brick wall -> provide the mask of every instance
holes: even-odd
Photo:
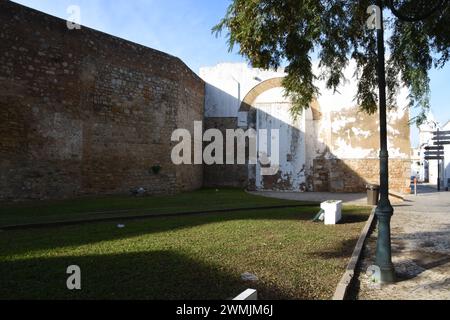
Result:
[[[314,159],[314,172],[313,179],[314,191],[319,192],[365,192],[367,183],[379,183],[379,159]],[[391,159],[389,162],[389,170],[390,190],[402,193],[410,193],[410,160]]]
[[[172,131],[177,128],[191,128],[194,120],[201,121],[203,117],[204,95],[204,83],[178,58],[84,27],[80,30],[68,30],[64,21],[7,1],[0,1],[0,199],[37,198],[59,198],[83,195],[126,193],[132,188],[145,187],[153,194],[164,194],[199,188],[202,184],[202,166],[174,166],[170,159],[172,144],[170,140]],[[156,175],[150,170],[153,165],[161,165],[162,171]]]
[[[249,187],[248,171],[248,165],[222,165],[204,165],[204,187],[234,187],[245,188]],[[205,125],[205,130],[212,129],[219,129],[225,138],[227,129],[237,129],[237,118],[231,117],[225,118],[205,118],[204,127]],[[225,158],[226,151],[224,142],[224,149],[223,153]],[[235,152],[235,156],[237,156],[237,152]],[[248,156],[248,149],[247,151],[246,150]]]

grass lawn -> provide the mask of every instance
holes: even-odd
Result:
[[[48,201],[35,201],[16,203],[0,203],[0,227],[8,225],[24,224],[74,220],[103,218],[128,215],[176,213],[223,209],[244,208],[299,204],[299,202],[255,196],[236,189],[220,189],[218,193],[215,189],[206,189],[180,194],[175,196],[153,197],[116,196],[97,198],[83,198],[70,200]]]
[[[0,299],[225,299],[233,297],[249,287],[258,289],[260,299],[330,299],[342,274],[370,211],[368,208],[345,207],[343,223],[335,226],[328,226],[310,221],[319,208],[314,205],[310,207],[233,212],[179,217],[165,217],[128,222],[123,230],[116,227],[120,221],[54,228],[0,232]],[[238,190],[203,190],[191,194],[162,199],[123,199],[119,201],[124,207],[139,201],[143,208],[153,209],[151,202],[155,203],[158,210],[211,205],[224,206],[267,205],[276,200],[248,195]],[[83,210],[103,209],[105,204],[110,209],[116,207],[105,200],[84,200],[71,206],[64,202],[54,206],[47,204],[40,208],[45,217],[54,216],[59,212],[82,214]],[[80,266],[82,273],[82,291],[66,290],[67,267],[74,264]],[[245,271],[258,275],[259,281],[252,283],[242,281],[240,277]],[[29,217],[32,211],[20,205],[17,212],[22,213],[21,217]],[[9,205],[6,216],[11,215],[15,208]],[[283,200],[282,204],[290,203]]]

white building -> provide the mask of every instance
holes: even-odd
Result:
[[[297,119],[293,118],[290,112],[291,102],[285,95],[281,84],[285,74],[282,70],[264,70],[252,68],[244,63],[224,63],[211,67],[200,68],[200,76],[206,83],[205,120],[205,129],[213,128],[223,130],[240,128],[267,129],[280,129],[280,172],[275,176],[265,176],[261,174],[261,165],[243,167],[219,166],[210,166],[205,169],[205,186],[237,185],[259,190],[300,191],[363,192],[367,183],[379,183],[379,123],[378,114],[369,115],[361,111],[354,98],[357,91],[357,82],[353,80],[356,63],[352,62],[344,72],[347,81],[335,92],[326,88],[325,81],[317,81],[316,85],[320,93]],[[407,102],[407,93],[404,89],[398,100],[398,108],[388,113],[388,138],[391,173],[390,179],[392,191],[409,193],[410,183],[410,165],[409,114],[406,108]],[[314,68],[318,74],[317,63]]]
[[[445,145],[444,148],[444,160],[443,164],[444,180],[444,185],[446,188],[450,188],[450,145]],[[449,120],[446,124],[441,127],[441,131],[450,131],[450,122]]]
[[[425,148],[428,146],[434,146],[435,140],[432,139],[436,136],[432,134],[438,130],[443,131],[450,131],[450,121],[442,126],[435,119],[431,111],[427,116],[427,120],[419,128],[419,147],[420,161],[421,165],[419,169],[420,172],[419,177],[419,181],[426,182],[433,184],[437,184],[438,174],[438,160],[425,160]],[[440,177],[441,181],[441,186],[446,187],[450,187],[450,145],[444,145],[444,161],[440,161],[441,169],[441,173]],[[416,169],[413,165],[412,170]]]
[[[416,177],[419,182],[420,182],[424,181],[423,170],[422,171],[423,165],[423,164],[421,156],[421,149],[419,148],[412,148],[411,151],[411,176],[412,176]]]

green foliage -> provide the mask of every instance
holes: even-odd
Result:
[[[283,84],[293,103],[292,114],[296,117],[303,109],[308,108],[314,96],[319,94],[318,89],[314,84],[317,79],[325,80],[327,88],[335,90],[346,80],[343,71],[351,58],[356,61],[357,69],[355,75],[358,81],[357,101],[363,110],[369,113],[377,112],[378,98],[376,33],[366,28],[367,8],[376,1],[368,0],[233,0],[225,16],[212,30],[217,34],[224,30],[228,30],[228,40],[230,51],[239,44],[239,52],[248,59],[253,66],[259,68],[278,68],[281,64],[286,63],[286,77]],[[421,113],[416,120],[420,124],[429,108],[429,71],[433,66],[442,67],[450,59],[450,6],[448,0],[409,1],[384,1],[385,7],[393,3],[399,11],[411,16],[415,13],[421,14],[429,8],[435,6],[440,1],[444,6],[420,22],[408,22],[400,20],[385,9],[387,35],[391,34],[387,46],[389,56],[386,69],[389,107],[393,108],[399,88],[404,85],[410,90],[410,107],[421,107]],[[319,59],[319,74],[315,74],[312,67],[311,54],[316,52]]]

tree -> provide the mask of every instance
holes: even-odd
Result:
[[[358,81],[357,102],[363,110],[371,114],[376,112],[378,100],[377,62],[376,38],[375,33],[367,28],[366,23],[368,18],[367,9],[375,1],[365,0],[233,0],[225,16],[212,30],[217,34],[224,30],[228,31],[228,43],[231,51],[238,43],[240,53],[247,58],[254,67],[267,69],[277,68],[286,63],[286,76],[282,84],[293,103],[291,111],[294,116],[299,115],[319,93],[314,83],[317,79],[325,80],[327,88],[335,90],[345,81],[343,70],[353,58],[356,62],[356,77]],[[410,107],[420,107],[420,114],[415,120],[419,125],[425,118],[430,106],[429,102],[430,86],[429,72],[432,67],[442,68],[450,58],[450,0],[384,0],[384,5],[391,10],[385,22],[387,32],[391,35],[388,41],[388,57],[386,69],[387,74],[388,106],[394,108],[399,87],[404,86],[409,89]],[[314,52],[318,56],[320,73],[313,73],[311,56]]]

